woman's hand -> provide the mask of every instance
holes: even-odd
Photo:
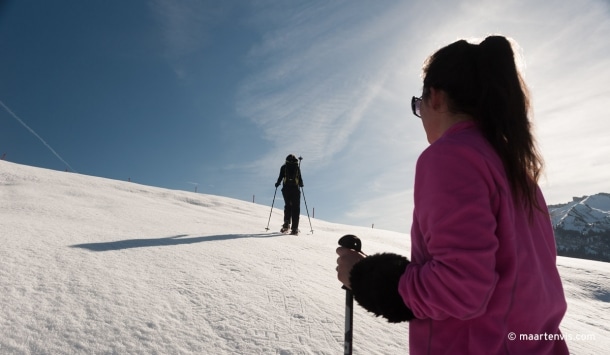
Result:
[[[337,265],[336,269],[337,273],[337,277],[346,287],[351,289],[350,280],[350,275],[352,268],[356,263],[365,258],[365,255],[360,252],[347,248],[343,247],[337,247],[336,252],[339,256],[337,259]]]

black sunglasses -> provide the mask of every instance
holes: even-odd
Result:
[[[413,114],[418,117],[421,118],[421,108],[422,98],[420,97],[414,97],[413,95],[411,102],[411,106]]]

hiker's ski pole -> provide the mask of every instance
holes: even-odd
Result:
[[[311,220],[309,216],[309,214],[308,209],[304,192],[304,188],[302,187],[301,187],[302,192],[304,201],[305,203],[307,214],[310,226],[310,230],[313,235],[313,233],[314,231],[312,227]]]
[[[306,201],[306,198],[304,193],[304,189],[301,185],[301,190],[305,204],[308,218],[310,226],[310,230],[313,235],[313,231],[314,232],[312,227],[311,220],[309,215],[308,208]],[[303,159],[301,156],[297,159],[299,159],[299,173],[300,171],[301,160]]]
[[[353,315],[353,295],[351,290],[344,286],[341,287],[346,290],[345,307],[345,324],[344,347],[344,355],[352,355]],[[361,250],[361,242],[359,238],[353,235],[345,235],[340,238],[338,242],[340,246],[344,247],[360,252]]]
[[[275,198],[276,196],[277,190],[277,186],[276,186],[273,199],[271,207],[271,209],[268,222],[267,227],[265,228],[268,232],[269,228],[269,225],[272,212]]]

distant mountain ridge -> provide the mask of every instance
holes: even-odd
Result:
[[[555,234],[558,255],[601,261],[610,262],[610,193],[599,193],[591,196],[574,197],[572,202],[548,206]]]

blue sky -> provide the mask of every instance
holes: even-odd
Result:
[[[427,145],[421,122],[410,113],[410,97],[421,93],[421,64],[431,52],[460,38],[481,38],[492,33],[513,37],[522,48],[524,76],[533,96],[535,133],[546,161],[546,175],[541,184],[549,203],[568,202],[574,196],[610,191],[610,120],[607,114],[610,94],[610,2],[601,0],[567,1],[189,1],[166,0],[142,1],[6,1],[0,4],[0,154],[6,154],[6,160],[24,164],[158,186],[226,196],[271,206],[278,170],[289,152],[303,157],[302,168],[309,214],[330,221],[407,232],[411,222],[413,177],[416,158]],[[278,191],[274,207],[281,208],[283,202]]]

